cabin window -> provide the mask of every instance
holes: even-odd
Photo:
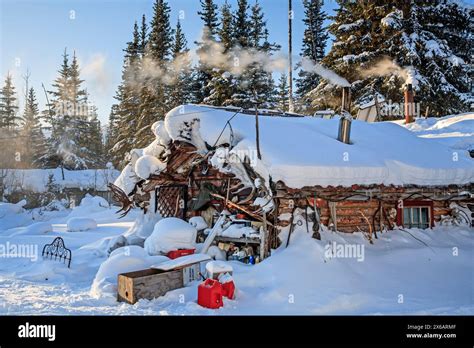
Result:
[[[429,206],[424,207],[420,206],[412,206],[408,207],[403,207],[403,226],[407,228],[416,228],[425,229],[430,227],[431,223],[430,210]]]

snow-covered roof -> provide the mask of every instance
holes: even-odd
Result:
[[[240,157],[247,156],[256,171],[264,178],[271,176],[273,181],[282,180],[288,187],[298,188],[317,185],[326,186],[341,186],[381,184],[388,185],[423,185],[427,186],[457,184],[462,185],[474,182],[474,162],[465,151],[456,151],[442,144],[418,137],[407,129],[391,122],[368,123],[357,121],[352,122],[351,145],[337,141],[338,119],[327,120],[310,117],[288,117],[266,116],[259,117],[261,160],[256,159],[255,124],[255,116],[198,105],[184,105],[171,110],[166,116],[163,128],[171,139],[190,142],[203,152],[207,151],[206,144],[211,146],[231,143],[231,151]],[[225,125],[231,117],[230,127]]]

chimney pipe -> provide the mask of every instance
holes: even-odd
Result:
[[[415,112],[414,103],[414,93],[413,89],[412,84],[407,84],[406,87],[404,94],[405,103],[404,107],[405,115],[405,120],[406,124],[410,123],[414,121],[414,110]]]
[[[351,95],[350,87],[343,87],[342,92],[342,110],[343,110],[350,113]]]
[[[350,113],[351,96],[350,87],[343,87],[342,94],[342,98],[341,117],[339,123],[338,136],[338,140],[346,144],[350,144],[350,137],[352,117]]]

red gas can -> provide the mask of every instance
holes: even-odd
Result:
[[[227,298],[232,299],[234,298],[235,286],[234,282],[232,281],[231,281],[221,284],[222,288],[222,292],[223,296],[226,296]]]
[[[207,279],[198,286],[198,304],[202,306],[207,308],[216,309],[223,306],[222,293],[222,286],[217,280],[211,279]]]
[[[177,249],[179,250],[174,250],[167,253],[167,257],[168,257],[171,259],[176,259],[176,258],[188,255],[194,254],[195,249]]]

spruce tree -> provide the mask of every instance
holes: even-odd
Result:
[[[246,67],[235,80],[235,92],[231,98],[232,105],[247,108],[254,107],[256,102],[261,108],[273,108],[275,105],[275,87],[271,72],[266,71],[263,62],[254,62]],[[251,14],[250,19],[243,19],[242,9],[248,7],[246,1],[241,1],[235,17],[235,25],[243,25],[240,23],[246,23],[247,29],[234,27],[236,37],[239,45],[245,44],[248,50],[255,53],[262,52],[266,55],[271,55],[273,51],[279,48],[279,46],[268,41],[268,31],[262,10],[258,0],[251,8]],[[244,31],[248,31],[246,38],[239,41],[239,32],[243,35]]]
[[[197,12],[204,24],[203,33],[201,40],[203,41],[196,42],[197,48],[196,52],[199,58],[197,66],[194,75],[194,81],[192,87],[193,100],[197,103],[205,102],[205,98],[209,96],[211,87],[209,84],[213,76],[213,67],[208,66],[202,56],[212,54],[211,50],[212,44],[216,39],[216,35],[218,31],[219,25],[217,10],[217,6],[213,0],[200,0],[201,10]]]
[[[89,106],[87,91],[81,87],[84,81],[80,78],[80,69],[75,51],[70,65],[69,58],[66,49],[63,56],[63,62],[60,68],[58,76],[53,85],[53,90],[49,92],[51,96],[51,105],[48,112],[48,120],[52,130],[50,138],[48,140],[48,154],[42,158],[43,165],[47,167],[60,167],[72,170],[76,170],[85,169],[96,166],[97,156],[92,147],[93,145],[88,140],[91,130],[91,125],[89,111]]]
[[[220,42],[224,48],[224,53],[226,53],[234,46],[233,29],[233,20],[231,6],[226,0],[221,8],[221,20],[220,27],[218,31],[218,37]]]
[[[225,70],[223,66],[218,67],[213,67],[211,74],[211,79],[208,84],[208,96],[204,99],[204,103],[217,106],[231,104],[231,98],[235,91],[234,78],[230,72]],[[233,19],[230,4],[226,1],[221,8],[221,16],[220,27],[218,30],[218,39],[220,44],[223,48],[223,53],[227,55],[234,45],[233,34]]]
[[[319,62],[324,58],[326,43],[328,38],[328,34],[324,26],[326,15],[323,10],[324,0],[303,0],[304,14],[303,22],[305,26],[304,34],[302,42],[302,48],[300,56],[304,58],[309,59],[315,62]],[[302,70],[300,70],[298,74],[299,76],[296,82],[298,102],[298,104],[306,105],[306,94],[316,88],[320,81],[319,77],[316,73],[312,73]]]
[[[7,74],[4,85],[0,91],[0,147],[3,151],[0,151],[0,168],[4,169],[7,168],[17,168],[20,163],[18,160],[18,145],[20,142],[17,137],[18,135],[18,110],[16,93],[11,74]]]
[[[49,105],[47,105],[46,120],[48,123],[51,134],[47,141],[47,154],[41,158],[41,166],[48,168],[65,167],[65,160],[61,154],[61,150],[67,145],[68,133],[70,129],[69,124],[69,116],[68,112],[71,101],[70,97],[69,80],[70,72],[69,57],[66,48],[62,56],[63,58],[61,66],[58,72],[58,76],[54,81],[52,87],[54,88],[48,92],[51,96]]]
[[[30,87],[25,103],[25,107],[21,122],[21,127],[22,147],[21,151],[22,162],[26,164],[26,167],[30,168],[34,167],[38,168],[42,168],[42,160],[45,155],[47,150],[46,143],[46,139],[42,132],[40,120],[40,113],[34,89]]]
[[[19,119],[18,114],[18,109],[16,93],[11,74],[7,74],[4,84],[0,92],[0,128],[13,132],[17,128]]]
[[[198,11],[198,14],[204,23],[208,37],[209,38],[214,38],[217,33],[219,25],[218,19],[217,12],[218,7],[213,0],[200,0],[201,7],[201,11]]]
[[[153,7],[153,17],[150,26],[151,30],[149,36],[147,48],[147,52],[151,58],[155,59],[158,62],[166,61],[170,58],[173,35],[171,28],[169,15],[171,10],[168,4],[165,0],[156,0]]]
[[[321,62],[350,81],[357,81],[353,94],[354,103],[363,103],[372,99],[375,93],[381,94],[385,99],[394,102],[403,102],[404,77],[400,70],[389,73],[368,75],[367,71],[375,66],[384,56],[404,68],[410,67],[417,100],[423,114],[428,109],[430,115],[440,115],[467,111],[470,89],[469,64],[454,53],[463,51],[458,48],[465,46],[470,47],[471,43],[468,38],[473,28],[460,29],[452,43],[445,39],[450,37],[453,23],[458,19],[463,24],[469,17],[469,10],[462,6],[449,6],[449,2],[442,0],[429,1],[423,0],[400,2],[388,2],[380,0],[368,2],[350,2],[338,0],[340,7],[337,11],[329,30],[336,38],[329,53]],[[328,81],[322,81],[312,95],[314,107],[339,106],[336,89],[330,87]]]
[[[249,20],[248,15],[249,6],[247,0],[238,0],[237,9],[233,17],[233,34],[237,44],[241,47],[245,48],[249,46],[249,39],[251,35],[251,24]]]
[[[148,39],[148,26],[147,24],[145,15],[142,15],[142,20],[141,24],[139,41],[138,48],[138,52],[141,58],[144,56],[147,45]],[[136,28],[136,30],[134,25],[134,36],[136,35],[135,32],[136,32],[138,28]]]
[[[187,47],[187,41],[181,27],[180,21],[178,20],[175,31],[175,37],[172,49],[173,60],[171,66],[173,79],[172,83],[168,86],[169,90],[169,99],[168,106],[170,109],[180,105],[185,104],[191,101],[191,97],[192,91],[191,92],[192,78],[192,70],[191,61],[189,55],[189,51]]]
[[[169,18],[171,10],[167,2],[163,0],[156,0],[153,9],[154,13],[150,26],[150,32],[144,59],[148,62],[141,68],[144,70],[148,69],[161,70],[160,74],[151,74],[146,71],[141,74],[142,78],[139,82],[139,96],[140,100],[138,112],[138,118],[136,126],[136,142],[130,142],[138,147],[144,147],[152,141],[153,135],[150,131],[150,126],[158,120],[163,119],[169,108],[167,104],[168,99],[168,90],[166,86],[166,81],[162,80],[163,75],[169,74],[169,62],[172,57],[171,51],[174,32],[171,28]]]
[[[289,90],[288,77],[285,73],[280,76],[279,82],[277,88],[277,101],[276,105],[279,110],[284,112],[288,112],[289,110],[289,103],[288,96]]]
[[[132,40],[128,42],[124,50],[125,54],[122,75],[122,81],[117,90],[115,97],[117,104],[113,105],[109,125],[109,131],[108,140],[113,162],[116,167],[120,167],[125,158],[127,153],[135,147],[137,140],[138,119],[143,92],[140,83],[144,84],[144,81],[136,81],[136,77],[140,72],[141,66],[141,59],[139,54],[140,48],[140,44],[144,42],[139,32],[137,23],[135,23],[133,30]]]
[[[105,164],[105,159],[104,146],[101,125],[99,118],[98,120],[97,108],[93,104],[90,108],[88,121],[87,125],[88,131],[85,138],[88,144],[87,149],[88,153],[94,157],[89,160],[89,168],[97,169],[104,168]]]

